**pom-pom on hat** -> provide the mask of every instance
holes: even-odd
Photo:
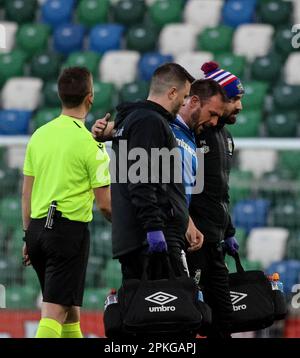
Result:
[[[227,94],[228,98],[232,98],[238,95],[244,94],[244,89],[242,84],[238,77],[229,72],[219,68],[219,63],[212,61],[211,62],[207,62],[202,65],[201,69],[204,73],[206,79],[211,79],[219,83],[223,87]]]

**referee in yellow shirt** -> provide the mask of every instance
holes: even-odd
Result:
[[[82,303],[89,248],[89,235],[88,224],[92,219],[92,208],[94,198],[103,215],[110,220],[111,213],[110,190],[109,158],[104,145],[96,142],[83,123],[93,103],[93,82],[91,73],[86,68],[74,67],[65,69],[58,80],[58,91],[62,106],[61,115],[40,128],[33,134],[28,144],[25,158],[22,202],[23,226],[25,233],[25,243],[23,249],[23,258],[25,265],[32,265],[38,276],[43,294],[42,315],[36,335],[37,338],[81,338],[80,319],[80,307]],[[56,210],[50,210],[51,202]]]

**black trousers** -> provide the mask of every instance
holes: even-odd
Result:
[[[88,259],[90,238],[87,223],[71,221],[64,218],[56,219],[52,231],[44,228],[46,218],[42,219],[32,219],[25,236],[26,243],[29,257],[39,279],[43,296],[43,301],[58,304],[69,307],[72,306],[81,306],[82,304],[86,271]]]
[[[233,309],[230,297],[230,292],[228,278],[228,270],[225,264],[223,250],[220,243],[208,243],[204,241],[204,243],[201,249],[197,251],[187,253],[187,260],[190,274],[193,278],[201,273],[200,280],[200,285],[203,290],[204,301],[212,308],[212,324],[207,333],[207,338],[217,338],[221,339],[226,338],[230,338],[230,324],[233,312]]]

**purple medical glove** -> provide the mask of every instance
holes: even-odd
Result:
[[[149,253],[158,252],[162,252],[167,251],[167,243],[166,243],[164,235],[162,231],[153,231],[147,233],[147,241],[149,246],[148,251]]]
[[[239,245],[235,237],[229,237],[224,240],[224,247],[225,251],[228,255],[233,256],[237,253],[239,249]]]

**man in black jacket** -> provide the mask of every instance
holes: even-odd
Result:
[[[116,179],[111,187],[112,195],[112,235],[113,257],[118,258],[121,264],[123,279],[134,278],[140,278],[143,270],[144,255],[147,251],[154,252],[162,252],[168,250],[176,274],[181,275],[184,271],[180,256],[181,251],[184,246],[184,238],[188,224],[189,214],[183,184],[175,181],[176,172],[181,166],[180,158],[174,160],[174,164],[168,168],[160,167],[158,172],[153,173],[153,168],[158,165],[152,160],[153,150],[164,150],[171,153],[174,148],[176,153],[177,144],[168,123],[173,120],[189,94],[191,85],[194,79],[178,64],[171,63],[160,66],[153,74],[148,100],[119,106],[114,128],[113,148],[116,158]],[[163,174],[169,174],[170,181],[163,182]]]
[[[232,306],[228,281],[228,271],[224,259],[224,250],[232,256],[238,249],[238,244],[235,238],[235,229],[232,224],[228,206],[229,202],[229,191],[228,182],[234,146],[232,137],[224,124],[234,124],[238,113],[242,110],[241,100],[244,90],[239,79],[229,72],[220,69],[217,63],[210,62],[201,66],[206,78],[214,79],[222,86],[227,94],[229,101],[226,105],[224,115],[219,121],[218,126],[207,128],[196,138],[197,146],[203,150],[204,156],[204,189],[201,194],[193,195],[190,209],[190,213],[195,225],[204,234],[204,243],[200,251],[188,252],[187,257],[190,274],[198,279],[203,289],[205,301],[211,306],[213,315],[213,325],[208,333],[208,337],[221,338],[230,337],[230,323],[232,312]]]

